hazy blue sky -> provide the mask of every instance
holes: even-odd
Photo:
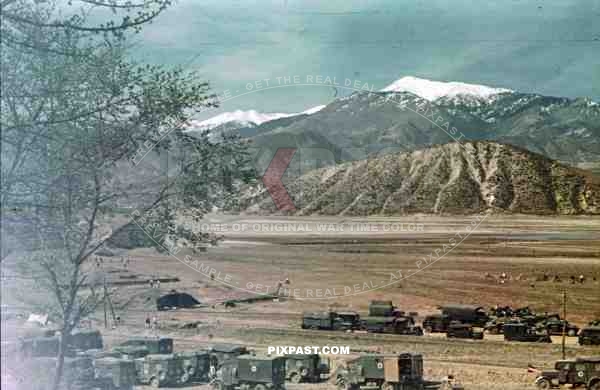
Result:
[[[600,102],[600,0],[502,0],[496,1],[468,0],[397,0],[375,1],[341,0],[217,1],[181,0],[144,31],[140,38],[139,55],[149,60],[173,64],[184,64],[199,71],[203,78],[210,81],[215,92],[242,90],[248,82],[281,76],[310,74],[355,79],[372,84],[378,89],[405,75],[411,75],[438,80],[470,82],[559,96],[588,96]],[[329,87],[295,87],[260,92],[232,100],[223,105],[222,110],[249,109],[271,112],[295,112],[331,100],[335,91]]]

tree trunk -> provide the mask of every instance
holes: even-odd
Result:
[[[54,381],[52,388],[52,390],[59,390],[61,382],[63,376],[65,355],[68,344],[67,336],[68,334],[68,330],[62,329],[60,337],[58,354],[57,359],[55,374]]]

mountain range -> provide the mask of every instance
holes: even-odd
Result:
[[[360,159],[372,154],[401,150],[408,151],[432,145],[460,140],[492,140],[521,147],[573,165],[600,161],[600,104],[584,98],[574,99],[511,91],[507,89],[455,82],[439,82],[405,76],[377,92],[357,92],[336,100],[317,110],[296,114],[280,114],[272,120],[250,121],[236,121],[233,115],[221,115],[219,119],[234,118],[230,121],[214,121],[212,128],[216,131],[239,131],[243,136],[253,139],[255,147],[270,150],[272,156],[278,147],[291,147],[305,149],[305,158],[312,159],[311,149],[329,150],[336,162]],[[453,137],[438,126],[448,122],[450,127],[458,130]],[[418,107],[424,107],[428,113],[435,112],[434,118],[417,113]]]
[[[326,106],[296,114],[283,114],[271,120],[248,121],[240,120],[213,120],[210,131],[235,131],[252,140],[259,174],[264,172],[278,148],[293,148],[297,150],[283,177],[287,189],[301,204],[297,213],[354,214],[420,212],[469,212],[489,208],[536,214],[556,213],[560,214],[597,213],[597,181],[590,180],[590,173],[574,168],[580,165],[593,170],[600,168],[600,104],[584,98],[573,99],[512,91],[508,89],[456,82],[440,82],[405,76],[377,92],[357,92],[334,100]],[[242,205],[250,211],[273,211],[274,205],[260,186],[249,191]],[[329,200],[325,194],[332,194],[334,200]]]

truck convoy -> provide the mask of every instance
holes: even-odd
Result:
[[[301,327],[304,329],[325,330],[339,330],[346,331],[361,330],[374,333],[382,333],[416,335],[423,335],[422,329],[415,324],[414,315],[405,315],[405,312],[401,311],[389,301],[371,301],[369,305],[369,315],[365,317],[361,317],[358,313],[349,311],[341,312],[328,311],[326,312],[303,312],[302,323]]]

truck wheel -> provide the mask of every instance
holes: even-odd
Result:
[[[158,388],[160,387],[160,383],[159,378],[155,377],[153,377],[150,381],[150,386],[153,388]]]
[[[393,384],[388,382],[384,382],[381,386],[381,390],[394,390],[394,386]]]
[[[190,379],[190,375],[186,372],[180,377],[180,382],[183,384],[187,383]]]
[[[589,388],[589,390],[600,390],[600,381],[595,381],[597,382],[592,383]]]
[[[542,378],[536,382],[536,385],[538,389],[542,390],[546,390],[551,388],[551,381],[546,378]]]
[[[262,384],[258,384],[254,386],[254,390],[266,390],[266,386],[265,386]]]
[[[225,387],[222,381],[218,380],[211,382],[211,384],[212,388],[216,390],[224,390],[225,388]]]
[[[302,378],[301,377],[298,373],[294,372],[290,375],[290,381],[293,383],[300,383]]]
[[[359,388],[359,387],[353,384],[349,383],[342,377],[338,377],[336,381],[336,386],[337,386],[339,390],[355,390]]]

